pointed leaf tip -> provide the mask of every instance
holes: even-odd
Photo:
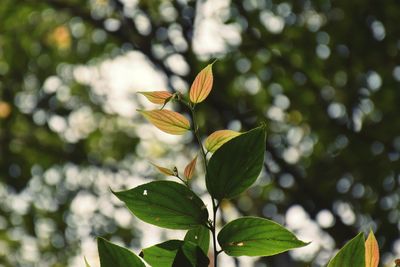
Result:
[[[86,258],[87,257],[84,257],[85,265],[87,267],[91,267],[88,262]]]
[[[379,264],[379,257],[380,259],[379,251],[379,247],[376,239],[373,232],[371,230],[366,241],[365,242],[365,267],[377,267]]]
[[[360,267],[365,267],[365,255],[364,234],[360,232],[358,235],[346,243],[329,262],[327,267],[341,267],[345,266]]]
[[[155,104],[165,104],[165,102],[169,100],[172,96],[172,95],[170,92],[166,91],[151,91],[145,92],[147,91],[141,91],[143,92],[138,92],[138,93],[143,95],[144,96],[151,102]]]
[[[211,91],[213,83],[213,79],[212,66],[215,63],[210,63],[212,64],[207,65],[204,69],[200,71],[193,82],[190,89],[189,97],[191,102],[194,103],[199,103],[205,100]]]
[[[159,172],[165,175],[170,176],[175,176],[175,174],[173,170],[163,167],[157,165],[153,163],[151,163],[153,166],[157,168]]]
[[[138,110],[138,112],[142,114],[147,120],[159,129],[167,133],[175,135],[182,135],[186,133],[186,132],[190,130],[190,123],[187,118],[179,113],[173,111],[167,110],[149,110],[151,111]]]
[[[187,180],[190,180],[192,177],[194,173],[196,165],[197,157],[197,156],[185,167],[184,174]]]
[[[209,135],[205,141],[205,148],[210,152],[214,152],[219,148],[225,143],[242,133],[231,130],[218,130]]]

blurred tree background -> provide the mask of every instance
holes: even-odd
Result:
[[[164,234],[147,231],[110,193],[108,188],[132,187],[145,179],[158,177],[148,161],[181,166],[196,152],[190,136],[170,137],[143,123],[135,108],[152,108],[135,92],[146,90],[165,90],[186,92],[198,71],[214,58],[219,58],[214,67],[214,88],[208,100],[200,105],[199,118],[204,137],[215,130],[226,128],[244,131],[266,120],[268,127],[265,169],[256,186],[232,203],[223,203],[224,219],[237,213],[263,216],[286,224],[304,240],[314,242],[306,248],[279,256],[257,260],[254,266],[323,266],[335,250],[359,231],[375,230],[381,248],[383,264],[389,264],[400,255],[400,26],[400,5],[398,1],[324,0],[275,1],[269,0],[175,0],[46,0],[1,0],[0,9],[0,266],[83,266],[83,254],[97,267],[95,236],[100,235],[139,250],[148,235]],[[239,259],[231,266],[250,266]],[[173,106],[184,113],[184,107]]]

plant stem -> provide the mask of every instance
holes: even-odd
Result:
[[[194,106],[192,106],[182,101],[190,110],[191,112],[193,123],[193,133],[196,139],[201,151],[204,163],[205,176],[206,174],[207,176],[207,154],[205,151],[199,136],[198,130],[198,126],[195,113]],[[216,229],[216,218],[217,212],[219,205],[219,203],[216,204],[214,199],[211,195],[213,210],[213,215],[212,222],[209,229],[211,230],[212,234],[213,241],[214,259],[214,267],[218,267],[218,254],[221,253],[217,251]]]
[[[193,123],[193,132],[197,140],[198,144],[200,147],[201,153],[202,151],[202,156],[204,161],[205,171],[207,174],[207,160],[206,153],[200,139],[198,131],[198,126],[196,118],[196,116],[195,112],[194,107],[189,106],[191,112]]]
[[[214,198],[210,197],[212,198],[213,210],[213,222],[211,231],[212,233],[213,241],[214,259],[214,267],[218,267],[218,256],[219,252],[217,250],[216,233],[216,217],[218,206],[219,204],[216,205],[214,199]]]
[[[178,174],[174,176],[179,179],[181,181],[188,187],[189,187],[189,185],[188,181],[186,181],[183,179],[182,179]]]

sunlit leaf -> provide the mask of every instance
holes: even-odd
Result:
[[[202,225],[206,225],[208,218],[208,212],[205,205],[202,200],[184,185],[170,181],[154,181],[126,191],[114,192],[117,197],[126,204],[129,209],[140,219],[148,223],[161,227],[173,229],[190,229]]]
[[[158,128],[163,131],[170,134],[177,135],[181,135],[185,133],[190,130],[190,123],[187,118],[180,114],[176,112],[168,110],[154,110],[148,111],[138,110],[146,119]]]
[[[212,88],[213,82],[212,64],[209,64],[197,75],[191,86],[189,95],[191,103],[199,103],[205,100],[205,99],[209,94]]]
[[[129,250],[123,247],[114,244],[104,239],[99,237],[97,240],[99,254],[100,260],[100,266],[103,267],[145,267],[145,265],[138,256],[137,256]]]
[[[327,267],[343,267],[347,266],[356,267],[365,267],[365,253],[364,234],[360,233],[354,238],[348,242],[346,244],[343,248],[339,250],[339,251],[329,263]]]
[[[179,267],[186,266],[184,267],[194,266],[192,267],[208,266],[208,259],[206,255],[201,249],[201,248],[194,243],[189,241],[174,240],[171,240],[143,249],[140,255],[143,259],[153,267],[170,267],[175,266]]]
[[[264,161],[265,141],[266,135],[264,127],[259,127],[235,137],[221,146],[212,156],[208,164],[206,178],[207,189],[213,197],[219,200],[226,198],[231,198],[241,193],[254,183],[261,171]]]
[[[196,165],[197,160],[197,156],[185,167],[184,172],[184,174],[187,180],[190,180],[192,177],[194,173]]]
[[[171,267],[177,252],[182,245],[183,241],[179,240],[170,240],[168,241],[154,245],[150,247],[143,249],[140,255],[144,260],[152,266],[157,267]]]
[[[159,172],[168,176],[175,176],[175,174],[173,170],[163,167],[157,165],[153,163],[151,163],[153,166],[157,168]]]
[[[205,148],[210,152],[214,152],[219,148],[225,143],[242,133],[231,130],[219,130],[217,131],[216,131],[210,135],[209,135],[205,141]]]
[[[184,240],[187,241],[191,241],[191,242],[196,244],[202,249],[205,254],[208,254],[209,245],[210,241],[210,230],[204,226],[200,226],[189,230],[188,231],[185,236]]]
[[[163,104],[169,99],[173,96],[172,95],[170,92],[166,91],[151,91],[147,92],[138,92],[138,93],[143,95],[151,102],[155,104]]]
[[[281,253],[291,249],[302,247],[308,244],[297,239],[295,235],[285,228],[277,223],[263,218],[253,217],[242,217],[227,224],[223,227],[218,235],[218,241],[223,251],[230,256],[269,256]]]
[[[84,257],[85,265],[87,267],[91,267],[86,258],[87,257]]]
[[[378,243],[372,231],[371,230],[366,241],[365,242],[365,267],[377,267],[379,264],[379,259],[380,257],[379,252],[379,248]]]

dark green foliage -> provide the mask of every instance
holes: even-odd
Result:
[[[365,267],[365,242],[363,233],[359,233],[359,234],[347,243],[345,245],[331,260],[328,265],[328,267],[343,267],[347,266],[358,267]]]
[[[218,242],[225,253],[231,256],[269,256],[284,252],[291,249],[301,247],[308,244],[297,239],[295,235],[277,223],[266,219],[254,217],[242,217],[231,222],[224,226],[218,235]]]
[[[213,197],[219,200],[226,198],[231,198],[236,196],[244,191],[255,182],[263,166],[265,149],[265,130],[263,127],[259,127],[232,139],[223,145],[214,153],[209,162],[207,169],[206,179],[207,189]]]
[[[208,212],[205,205],[198,196],[197,196],[184,185],[170,181],[154,181],[126,191],[114,192],[117,197],[126,204],[129,209],[139,218],[144,221],[162,227],[172,229],[190,229],[202,225],[206,225],[208,217]]]
[[[190,241],[198,245],[204,252],[206,254],[208,253],[210,240],[210,230],[203,226],[199,226],[188,231],[185,236],[184,240],[186,241]]]
[[[175,257],[178,251],[184,242],[180,240],[170,240],[144,249],[143,249],[140,255],[146,262],[153,266],[162,267],[171,267]]]
[[[201,248],[194,243],[188,241],[172,240],[167,241],[145,249],[141,252],[140,256],[148,263],[153,267],[169,267],[188,266],[199,267],[208,266],[208,257]]]
[[[184,266],[191,267],[206,267],[210,264],[209,263],[208,255],[204,253],[204,252],[200,247],[189,241],[185,241],[181,247],[179,249],[173,262],[172,267],[180,267]]]
[[[140,258],[127,249],[114,244],[100,237],[97,240],[101,267],[145,267],[145,265]]]

